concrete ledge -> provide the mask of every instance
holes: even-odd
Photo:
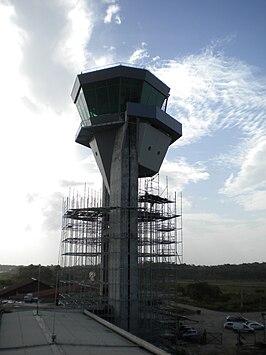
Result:
[[[127,104],[127,109],[126,114],[129,116],[136,117],[140,118],[149,122],[157,128],[162,130],[171,136],[172,142],[171,144],[182,136],[182,124],[174,118],[158,107],[144,104],[129,102]]]
[[[124,330],[101,318],[90,312],[84,309],[83,313],[101,324],[108,328],[127,339],[133,343],[146,350],[156,355],[168,355],[170,354],[149,343],[144,340],[140,339],[139,337],[135,336]]]

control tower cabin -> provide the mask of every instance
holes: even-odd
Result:
[[[114,323],[127,331],[137,334],[139,319],[139,312],[138,253],[138,178],[151,177],[158,173],[169,146],[182,136],[182,125],[165,111],[170,89],[148,70],[121,65],[117,65],[109,68],[81,73],[77,75],[71,96],[77,107],[81,120],[81,124],[76,136],[76,142],[81,144],[91,149],[103,179],[103,207],[109,208],[109,214],[103,226],[102,235],[102,279],[104,286],[101,291],[107,298],[108,304],[113,311]]]

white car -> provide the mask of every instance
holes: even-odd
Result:
[[[234,323],[233,327],[233,331],[235,332],[244,333],[254,333],[254,328],[253,328],[247,324],[245,323]]]
[[[264,329],[264,325],[260,323],[251,321],[252,322],[246,322],[247,325],[251,327],[255,330],[262,330]]]
[[[233,327],[235,323],[233,322],[225,322],[224,324],[224,328],[227,329],[233,329]]]
[[[226,321],[229,322],[246,322],[244,323],[248,322],[248,319],[245,318],[241,316],[234,316],[230,315],[226,317]]]
[[[187,331],[191,329],[196,329],[190,326],[186,326],[186,324],[184,327],[184,325],[180,327],[179,331],[182,335],[182,333]]]
[[[188,329],[183,332],[182,332],[181,336],[184,337],[193,337],[198,335],[198,333],[196,329],[191,328],[189,329]]]

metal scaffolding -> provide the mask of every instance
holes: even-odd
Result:
[[[138,234],[139,250],[138,254],[139,260],[139,273],[140,305],[142,332],[144,338],[149,341],[160,346],[169,344],[169,338],[173,339],[176,329],[176,315],[174,303],[176,294],[177,280],[177,272],[176,265],[183,262],[183,242],[182,219],[182,194],[178,198],[176,192],[171,196],[168,189],[168,184],[167,180],[162,192],[160,187],[159,174],[154,177],[141,181],[139,192],[139,222]]]
[[[138,291],[139,299],[138,316],[140,327],[140,333],[143,338],[155,344],[167,347],[168,338],[175,335],[176,316],[174,303],[177,285],[177,270],[176,265],[183,263],[182,199],[182,195],[170,194],[167,181],[162,192],[160,188],[159,174],[154,177],[147,179],[139,179],[138,217]],[[60,286],[60,303],[66,307],[85,308],[112,322],[113,318],[112,308],[108,302],[108,283],[116,281],[108,279],[108,272],[112,274],[112,264],[107,271],[108,255],[111,251],[108,242],[109,214],[114,207],[103,207],[101,195],[85,188],[83,196],[77,193],[66,198],[63,203],[63,210],[60,261],[61,265]]]

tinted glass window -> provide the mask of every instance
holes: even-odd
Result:
[[[106,87],[100,87],[96,89],[96,95],[98,107],[98,115],[101,115],[109,112],[108,97],[107,90],[107,85],[104,86]]]
[[[144,81],[143,86],[141,98],[141,103],[146,104],[148,104],[148,102],[151,90],[151,86],[145,82]]]
[[[106,80],[98,82],[93,83],[86,86],[84,90],[85,95],[88,106],[89,107],[90,115],[94,117],[100,115],[108,113],[113,113],[118,112],[119,79],[114,79],[110,80]]]
[[[85,99],[84,94],[82,90],[83,89],[81,89],[76,105],[82,121],[84,124],[88,124],[89,116],[89,114],[87,106]]]
[[[135,79],[121,78],[121,91],[120,110],[121,112],[125,112],[126,108],[126,103],[129,102],[140,102],[141,91],[142,87],[142,82],[141,80]]]
[[[81,90],[77,104],[80,115],[83,121],[87,119],[89,114],[92,117],[109,113],[125,112],[127,102],[139,102],[145,104],[161,107],[165,99],[164,96],[149,84],[138,79],[120,78],[114,78],[116,79],[105,80],[89,84],[83,87],[84,93]]]
[[[144,82],[143,85],[142,93],[141,98],[141,103],[150,105],[154,105],[158,107],[161,107],[165,99],[165,96],[158,91],[149,84],[146,82]]]
[[[98,115],[98,105],[97,101],[96,92],[94,88],[86,88],[85,95],[86,95],[86,99],[88,106],[91,118]]]
[[[115,79],[117,80],[112,80],[108,81],[108,94],[109,112],[111,113],[115,113],[119,111],[118,107],[119,105],[119,79]]]

